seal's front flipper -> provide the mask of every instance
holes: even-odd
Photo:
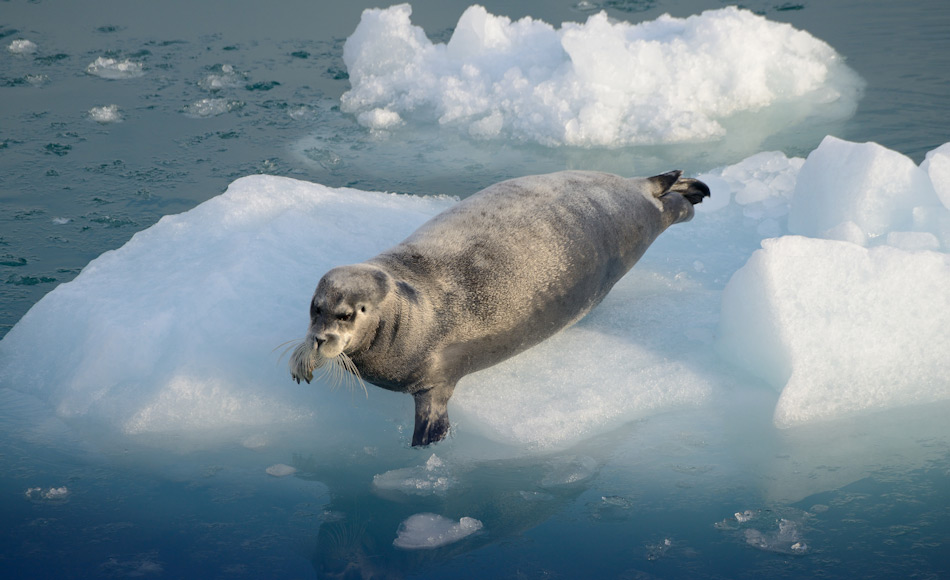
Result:
[[[415,402],[415,425],[412,442],[412,446],[423,446],[443,440],[448,433],[450,425],[447,413],[447,404],[455,386],[441,385],[419,391],[413,394]]]

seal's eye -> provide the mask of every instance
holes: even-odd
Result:
[[[353,316],[353,313],[341,313],[336,315],[337,320],[346,322],[351,320]]]

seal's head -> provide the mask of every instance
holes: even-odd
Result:
[[[365,263],[335,268],[326,273],[317,286],[310,305],[310,326],[306,337],[294,350],[290,360],[290,368],[293,378],[299,383],[301,379],[310,382],[314,369],[321,367],[329,361],[339,362],[345,370],[355,373],[356,369],[349,359],[350,355],[363,351],[372,343],[380,323],[380,307],[390,293],[393,282],[390,276],[379,268]]]

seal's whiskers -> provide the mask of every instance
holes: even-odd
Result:
[[[293,349],[289,362],[289,366],[293,378],[299,383],[301,379],[309,383],[313,378],[313,372],[316,368],[324,366],[327,360],[320,356],[311,341],[304,339],[299,341],[295,346],[293,344],[285,349],[284,354]]]
[[[283,347],[284,347],[278,359],[278,364],[287,354],[287,353],[294,349],[303,342],[303,339],[293,339],[282,343],[278,345],[271,351],[272,353]]]
[[[367,399],[368,399],[368,391],[358,369],[348,355],[341,353],[337,358],[337,362],[347,373],[345,383],[350,383],[354,380],[362,389]]]
[[[328,364],[324,367],[323,373],[318,377],[325,380],[329,383],[331,389],[335,389],[342,386],[347,387],[352,386],[354,382],[362,388],[366,397],[368,398],[368,391],[355,365],[349,357],[342,353],[336,357],[327,360]]]

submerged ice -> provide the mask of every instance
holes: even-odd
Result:
[[[783,118],[776,127],[810,117],[846,118],[853,113],[864,83],[829,45],[793,27],[732,7],[680,19],[665,15],[654,21],[635,24],[611,21],[604,12],[590,16],[585,23],[564,23],[559,29],[529,16],[514,22],[474,4],[462,14],[448,43],[434,43],[410,20],[411,6],[405,4],[383,9],[368,9],[345,44],[343,56],[352,88],[342,96],[342,108],[372,130],[390,130],[406,123],[437,123],[477,139],[507,138],[553,146],[601,147],[711,140],[725,136],[730,118],[769,109]]]
[[[670,229],[596,310],[575,326],[515,358],[462,380],[449,407],[457,439],[473,433],[530,451],[566,447],[628,422],[679,407],[713,403],[738,381],[756,389],[759,380],[781,392],[774,410],[774,424],[785,427],[949,399],[947,347],[950,343],[950,212],[942,200],[945,183],[932,180],[947,168],[948,148],[937,149],[920,168],[891,150],[829,138],[804,161],[766,152],[701,176],[713,189],[712,204],[699,206],[694,221]],[[335,189],[285,178],[254,176],[234,181],[227,192],[186,213],[166,217],[119,248],[94,259],[73,282],[63,284],[40,301],[0,343],[0,389],[12,389],[47,405],[58,417],[130,436],[170,433],[203,447],[227,440],[265,446],[275,432],[296,429],[334,442],[342,431],[362,446],[404,436],[412,421],[410,397],[372,388],[368,396],[328,390],[324,384],[298,386],[289,379],[279,347],[307,331],[309,297],[320,275],[333,266],[363,260],[399,241],[454,200]],[[377,475],[377,487],[430,494],[452,483],[452,474],[435,458],[423,467]],[[926,250],[907,243],[908,236],[930,239]],[[581,462],[574,471],[589,473],[597,467]]]
[[[482,521],[469,517],[463,517],[457,522],[435,514],[424,513],[411,516],[400,525],[396,538],[393,543],[396,547],[407,550],[426,549],[432,549],[456,542],[480,530],[483,526]]]

